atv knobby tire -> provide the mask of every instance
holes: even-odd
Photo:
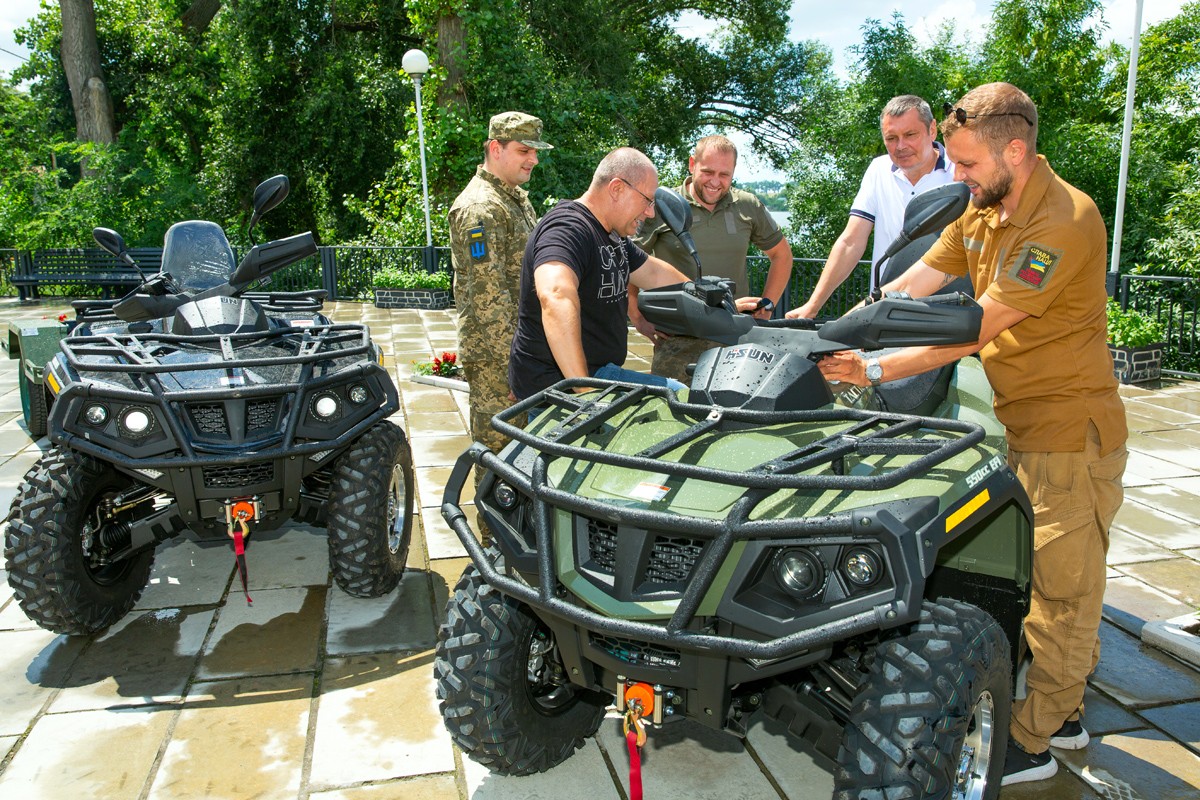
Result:
[[[599,728],[609,698],[570,684],[563,675],[552,635],[526,605],[502,594],[483,580],[475,565],[468,565],[447,604],[446,622],[440,627],[434,668],[441,713],[453,740],[464,753],[493,772],[505,775],[527,775],[544,771],[563,762]],[[503,571],[503,559],[495,549],[488,549],[488,554]]]
[[[19,391],[24,419],[30,435],[35,439],[42,437],[47,433],[48,405],[44,386],[30,382],[24,370],[23,362],[18,369],[18,375]]]
[[[1000,791],[1011,710],[1011,668],[1007,639],[997,623],[978,607],[946,598],[923,604],[919,620],[903,634],[880,644],[868,675],[852,707],[835,771],[835,800],[882,800],[962,798],[993,800]]]
[[[151,547],[112,564],[97,564],[84,553],[83,538],[95,522],[97,505],[106,497],[132,487],[135,481],[106,464],[69,449],[52,447],[26,475],[14,500],[5,542],[5,552],[8,580],[22,610],[38,625],[53,632],[71,635],[86,635],[105,630],[123,617],[133,607],[147,584],[154,555]]]
[[[413,519],[413,473],[411,453],[405,434],[394,424],[386,421],[374,425],[355,441],[333,464],[329,492],[327,526],[331,571],[338,586],[350,595],[367,598],[382,596],[393,590],[402,577],[410,544]]]

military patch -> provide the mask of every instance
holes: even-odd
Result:
[[[467,231],[469,250],[470,254],[474,260],[481,260],[487,257],[487,248],[484,233],[484,227],[481,225]]]
[[[1009,273],[1010,277],[1038,290],[1044,289],[1050,279],[1053,272],[1063,256],[1063,251],[1036,244],[1029,243],[1019,253],[1014,266]]]

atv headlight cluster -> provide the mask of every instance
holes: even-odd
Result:
[[[300,437],[319,439],[326,438],[357,423],[378,409],[385,399],[383,393],[372,377],[361,381],[324,386],[309,393],[302,399],[304,411],[297,433]]]
[[[78,409],[73,422],[68,422],[68,429],[83,433],[87,438],[98,442],[106,439],[113,442],[124,442],[129,445],[141,448],[168,439],[153,405],[133,403],[125,404],[120,400],[105,399],[86,399]]]
[[[516,506],[518,499],[518,495],[511,485],[502,481],[497,481],[493,489],[493,497],[500,508],[507,512]]]

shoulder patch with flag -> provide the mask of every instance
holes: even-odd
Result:
[[[481,260],[487,257],[487,251],[486,242],[484,234],[484,227],[481,225],[467,231],[469,251],[474,260]]]
[[[1055,268],[1062,259],[1064,251],[1029,242],[1019,253],[1014,266],[1010,272],[1010,277],[1035,289],[1042,290],[1047,284]]]

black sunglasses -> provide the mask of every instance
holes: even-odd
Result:
[[[949,102],[943,103],[943,111],[945,116],[949,116],[953,115],[956,121],[961,125],[965,125],[967,120],[977,118],[983,116],[1018,116],[1025,120],[1029,126],[1033,126],[1034,122],[1021,112],[1007,112],[985,113],[968,114],[966,110],[960,107],[955,107]]]

